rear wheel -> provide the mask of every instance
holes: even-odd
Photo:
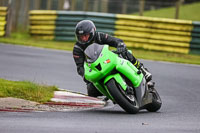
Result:
[[[118,85],[114,79],[112,79],[108,81],[106,85],[110,93],[114,99],[116,103],[120,105],[120,107],[121,107],[128,113],[132,114],[136,114],[139,110],[139,106],[137,101],[134,95],[129,95],[125,93],[127,92],[123,92],[125,91],[120,87],[122,86]]]
[[[151,93],[152,93],[152,95],[153,99],[151,104],[150,104],[145,108],[150,112],[154,112],[158,111],[161,107],[162,103],[161,99],[158,93],[154,87]]]

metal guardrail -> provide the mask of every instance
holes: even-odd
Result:
[[[47,39],[59,40],[64,41],[75,41],[74,30],[76,25],[80,20],[87,19],[94,21],[98,31],[107,33],[115,36],[121,38],[125,42],[128,47],[139,48],[150,50],[154,50],[171,52],[184,53],[196,53],[200,54],[200,22],[195,22],[186,20],[164,19],[159,18],[145,17],[129,15],[115,14],[100,13],[90,12],[70,11],[34,10],[30,12],[30,34],[36,37]]]

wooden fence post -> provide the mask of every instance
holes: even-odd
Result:
[[[103,12],[107,13],[108,11],[108,0],[101,0],[101,12]]]
[[[122,9],[122,14],[126,14],[127,12],[127,0],[123,0]]]
[[[71,0],[71,6],[70,10],[73,11],[75,11],[76,7],[76,0]]]
[[[139,0],[139,15],[142,16],[143,16],[144,8],[145,4],[145,0]]]
[[[12,29],[12,17],[11,16],[12,12],[11,3],[12,5],[12,0],[9,0],[8,2],[7,15],[6,22],[7,20],[6,29],[6,35],[4,36],[9,37]]]
[[[63,0],[59,0],[58,7],[59,10],[63,10],[64,9],[64,5],[65,1]]]
[[[25,2],[24,16],[24,22],[21,22],[25,24],[21,27],[23,27],[23,29],[21,29],[26,31],[28,28],[29,20],[29,16],[30,4],[30,0],[25,0],[24,4]]]
[[[11,3],[12,7],[11,11],[12,23],[12,27],[11,31],[16,31],[17,29],[18,24],[19,20],[18,22],[19,17],[19,13],[20,9],[21,0],[16,1],[12,0],[12,5]]]
[[[47,0],[47,10],[51,10],[51,6],[52,0]]]
[[[83,7],[83,11],[88,11],[89,5],[89,0],[84,0]]]
[[[40,8],[40,0],[34,0],[34,10],[39,10]]]
[[[94,12],[98,12],[99,10],[99,0],[94,0],[93,10]]]
[[[181,4],[185,1],[183,0],[177,0],[176,3],[176,8],[175,15],[175,19],[178,19],[179,17],[179,12]]]

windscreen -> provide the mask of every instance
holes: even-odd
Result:
[[[86,51],[84,51],[86,58],[86,62],[91,63],[95,62],[98,58],[101,53],[102,50],[104,46],[102,45],[96,44],[98,43],[94,43],[90,45],[84,50]]]

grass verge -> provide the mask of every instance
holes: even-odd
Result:
[[[137,58],[142,59],[144,59],[158,61],[163,61],[179,63],[189,64],[193,64],[200,65],[200,55],[185,54],[173,53],[163,52],[155,51],[141,50],[139,49],[135,50],[136,49],[132,50],[133,52],[133,56],[134,54]]]
[[[73,48],[74,42],[65,42],[59,41],[43,40],[31,37],[28,33],[20,33],[16,32],[18,33],[12,33],[10,37],[6,37],[0,38],[0,42],[5,43],[7,43],[15,45],[15,44],[18,45],[31,46],[45,48],[55,49],[62,50],[72,50]]]
[[[196,3],[189,4],[185,4],[180,7],[179,15],[179,19],[188,20],[196,21],[200,21],[200,15],[197,15],[197,12],[199,12],[200,2],[194,2]],[[146,16],[152,17],[167,18],[174,18],[175,16],[175,7],[167,7],[169,8],[156,9],[158,10],[145,11],[143,15]],[[132,15],[139,15],[139,13],[135,13]]]
[[[34,101],[41,103],[43,103],[49,101],[53,97],[54,91],[58,90],[58,88],[54,86],[40,85],[27,81],[11,81],[3,79],[0,79],[0,97],[12,97],[19,98],[27,100]]]

